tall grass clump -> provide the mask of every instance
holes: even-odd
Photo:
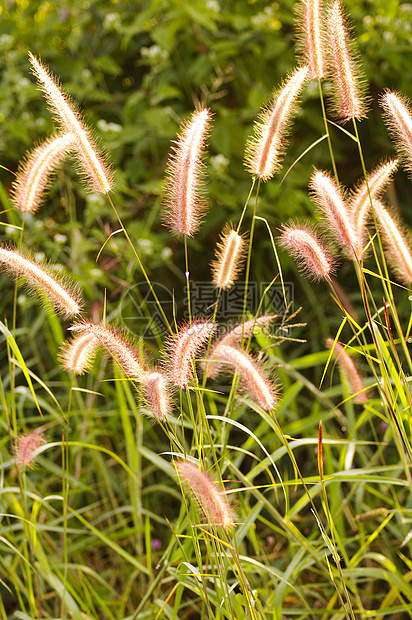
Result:
[[[131,218],[120,199],[125,190],[122,169],[115,173],[120,186],[116,195],[113,171],[77,106],[42,61],[30,52],[28,61],[59,127],[26,155],[3,199],[7,221],[0,250],[4,312],[0,324],[3,364],[0,375],[3,430],[1,449],[0,617],[24,620],[35,618],[131,620],[149,619],[268,620],[288,618],[356,619],[412,617],[411,559],[412,461],[411,434],[411,306],[412,258],[408,228],[402,220],[397,182],[404,166],[410,173],[411,113],[406,95],[387,90],[380,97],[384,117],[399,153],[399,160],[378,152],[366,158],[358,127],[369,105],[355,42],[341,3],[297,2],[297,62],[248,131],[244,162],[251,190],[239,199],[244,208],[228,216],[223,204],[209,205],[205,194],[209,155],[219,142],[211,125],[217,95],[200,88],[187,119],[173,111],[177,140],[161,146],[166,170],[156,205],[146,222],[136,207]],[[57,177],[62,196],[58,203],[61,232],[47,237],[48,257],[30,247],[31,231],[44,224],[44,236],[53,227],[45,210]],[[162,247],[160,277],[153,273],[141,232],[156,226],[165,245],[183,259],[171,267]],[[86,192],[102,201],[93,224],[78,221]],[[310,145],[298,140],[308,122],[325,129]],[[293,173],[304,179],[305,194],[286,192]],[[281,201],[285,191],[291,220],[279,216],[273,194]],[[67,168],[72,161],[80,170],[86,187],[79,189]],[[297,218],[294,208],[301,199],[307,213]],[[320,154],[323,143],[328,146],[328,164]],[[100,239],[97,254],[91,240]],[[342,158],[350,151],[349,168]]]

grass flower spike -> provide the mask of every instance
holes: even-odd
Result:
[[[334,82],[334,110],[337,116],[343,123],[351,119],[359,119],[365,116],[366,109],[361,81],[359,77],[359,70],[351,44],[349,40],[348,29],[346,25],[342,7],[339,0],[335,0],[329,9],[327,17],[330,67],[330,73]]]
[[[129,378],[139,382],[143,381],[144,377],[144,370],[134,347],[116,330],[110,327],[104,325],[100,325],[90,322],[78,323],[69,328],[72,331],[78,332],[84,335],[92,335],[97,338],[102,346],[109,352],[119,365],[123,371]]]
[[[187,386],[193,378],[192,365],[197,354],[206,343],[215,330],[216,326],[211,322],[196,322],[180,330],[176,336],[170,341],[170,349],[169,362],[171,369],[173,385],[183,389]]]
[[[406,159],[406,166],[409,172],[412,173],[412,113],[409,100],[396,92],[388,91],[381,97],[381,105],[383,106],[387,123],[390,131],[395,140],[397,147]]]
[[[297,262],[300,269],[314,280],[329,279],[333,271],[334,262],[318,240],[312,231],[306,228],[293,226],[287,227],[285,225],[280,239],[280,243]]]
[[[94,334],[86,332],[76,336],[68,342],[63,343],[60,353],[59,358],[62,365],[66,370],[74,372],[75,375],[80,375],[89,370],[98,349],[101,346],[100,341]]]
[[[410,242],[396,218],[392,217],[384,206],[379,201],[374,201],[373,205],[376,218],[378,222],[380,232],[384,245],[385,253],[389,263],[400,281],[407,286],[412,285],[412,256],[410,246]]]
[[[306,65],[308,65],[311,77],[317,79],[321,79],[325,77],[326,73],[326,67],[324,45],[324,36],[322,22],[322,12],[323,4],[322,0],[303,0],[298,9],[299,11],[299,46],[302,50]]]
[[[46,440],[42,434],[38,432],[33,432],[22,435],[17,438],[16,445],[14,451],[15,462],[18,467],[27,467],[34,468],[35,451],[39,448],[47,443]]]
[[[313,198],[326,220],[327,224],[340,246],[351,256],[353,256],[354,230],[349,213],[349,209],[345,202],[342,190],[329,175],[316,170],[312,177],[310,185]]]
[[[238,325],[231,330],[217,342],[211,353],[211,357],[214,358],[214,348],[220,345],[231,345],[241,343],[242,339],[245,341],[253,334],[255,334],[277,318],[279,315],[266,315],[254,318],[253,318]],[[211,359],[204,363],[206,375],[209,378],[215,378],[221,370],[221,364]]]
[[[223,527],[226,531],[234,526],[233,515],[226,497],[222,492],[207,474],[199,470],[197,466],[187,461],[180,461],[175,463],[178,474],[190,491],[196,500],[210,525]]]
[[[191,236],[197,231],[201,214],[205,207],[200,195],[200,187],[202,168],[202,154],[209,128],[211,116],[209,109],[205,108],[194,112],[189,122],[184,126],[169,158],[167,173],[167,179],[164,204],[166,208],[165,222],[173,232],[180,235]]]
[[[57,310],[61,312],[64,316],[69,317],[79,314],[80,308],[78,296],[74,291],[74,287],[66,284],[50,274],[49,269],[45,266],[41,267],[19,253],[8,248],[0,246],[0,268],[5,270],[15,278],[22,277],[25,279],[27,285],[35,291],[44,293],[47,298]]]
[[[154,371],[146,374],[143,381],[143,385],[146,399],[155,418],[160,421],[166,418],[169,413],[171,408],[169,395],[166,378],[162,372]]]
[[[212,263],[213,284],[215,288],[220,288],[227,291],[234,283],[242,266],[244,255],[243,251],[244,241],[242,237],[233,229],[229,227],[223,231],[220,242],[217,247],[216,258]]]
[[[349,203],[349,208],[351,213],[355,231],[354,244],[355,253],[360,257],[367,241],[367,232],[366,223],[371,211],[371,199],[377,199],[381,196],[390,180],[391,182],[392,174],[397,170],[398,164],[398,160],[394,159],[382,164],[372,173],[367,177],[367,184],[364,180],[352,193]]]
[[[14,202],[21,211],[35,212],[41,203],[44,193],[48,186],[50,181],[50,176],[68,154],[74,149],[76,142],[74,134],[63,134],[65,135],[54,136],[50,138],[33,150],[23,165],[19,168],[13,186],[12,194]]]
[[[265,181],[269,180],[281,167],[281,161],[285,148],[285,138],[292,116],[296,110],[296,101],[308,77],[309,70],[306,65],[295,70],[289,77],[279,92],[275,92],[272,103],[268,108],[264,109],[254,127],[254,135],[248,141],[246,147],[245,164],[248,171],[255,177]]]
[[[272,410],[276,405],[277,401],[273,387],[264,375],[256,363],[250,355],[238,348],[233,346],[218,344],[213,350],[212,361],[216,361],[220,364],[228,364],[234,367],[239,374],[245,386],[259,406],[266,410]]]
[[[29,53],[29,59],[32,65],[33,71],[38,80],[53,111],[63,127],[64,132],[76,136],[76,150],[83,169],[95,192],[100,193],[107,193],[113,188],[113,175],[94,145],[90,132],[85,126],[69,97],[62,92],[57,82],[47,69],[33,54]]]
[[[327,348],[332,351],[336,357],[338,365],[347,377],[353,391],[356,402],[364,405],[368,401],[368,397],[360,375],[352,359],[341,344],[331,339],[327,339],[326,344]]]

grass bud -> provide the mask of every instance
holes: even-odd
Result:
[[[292,226],[288,227],[284,226],[280,241],[285,250],[296,260],[300,269],[307,275],[314,280],[329,279],[333,272],[334,262],[312,231],[304,227],[298,227]]]

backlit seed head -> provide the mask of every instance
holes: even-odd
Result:
[[[297,262],[299,268],[307,275],[314,280],[319,280],[324,279],[329,280],[334,268],[334,262],[330,254],[324,247],[315,234],[309,227],[288,226],[284,226],[280,239],[280,243],[284,248]]]
[[[27,467],[34,468],[35,454],[36,450],[47,443],[46,440],[42,434],[37,432],[31,432],[31,433],[20,435],[17,439],[14,449],[15,464],[19,467]]]
[[[74,150],[76,142],[74,134],[63,134],[65,135],[52,136],[37,147],[28,155],[26,161],[20,165],[16,175],[16,178],[12,185],[12,200],[21,211],[35,212],[43,200],[45,192],[50,184],[50,178],[52,174],[70,152]]]
[[[113,188],[113,173],[104,156],[100,154],[91,135],[75,106],[68,95],[62,91],[58,82],[49,71],[33,54],[29,53],[29,58],[33,72],[38,80],[52,111],[62,126],[63,132],[75,136],[77,153],[81,167],[95,192],[100,193],[107,193]]]
[[[213,284],[215,288],[220,288],[227,291],[233,285],[243,264],[245,255],[244,248],[244,241],[243,237],[230,227],[226,227],[222,234],[215,253],[216,257],[212,264]]]
[[[180,329],[177,334],[169,341],[169,352],[168,361],[171,372],[171,378],[173,385],[182,389],[186,388],[193,379],[193,365],[198,354],[213,334],[216,328],[215,323],[208,321],[197,321]]]
[[[209,475],[202,471],[194,464],[188,461],[179,461],[174,463],[178,474],[196,500],[204,515],[209,524],[213,526],[219,526],[227,530],[234,526],[234,521],[232,511],[229,505],[227,498],[224,494],[212,480]]]
[[[412,111],[410,102],[407,98],[400,94],[392,91],[386,91],[381,99],[381,104],[384,109],[386,123],[391,134],[395,142],[396,147],[406,163],[406,167],[410,174],[412,174]]]
[[[359,373],[354,362],[342,345],[338,342],[331,339],[327,339],[326,344],[327,348],[333,352],[336,358],[338,365],[345,374],[351,386],[351,388],[354,394],[355,401],[361,404],[365,404],[368,400],[368,396]]]
[[[322,0],[302,0],[298,5],[297,9],[298,13],[297,19],[298,27],[298,48],[306,64],[309,68],[311,78],[320,79],[325,77],[327,72],[325,46],[325,35],[322,22],[323,4]]]
[[[361,78],[359,65],[353,43],[350,39],[349,30],[340,0],[335,0],[330,7],[327,16],[326,21],[328,28],[327,36],[329,56],[330,74],[333,80],[334,90],[333,89],[334,111],[338,119],[344,122],[353,119],[360,119],[366,115],[366,107],[364,93],[364,83]]]
[[[293,116],[296,112],[298,97],[308,77],[309,71],[307,65],[296,69],[287,79],[279,91],[275,91],[271,102],[260,114],[254,126],[254,134],[247,140],[245,155],[245,166],[252,176],[265,181],[269,180],[273,175],[281,169],[281,163],[285,152],[286,136]]]
[[[202,156],[211,120],[210,109],[204,108],[193,113],[191,119],[182,128],[169,157],[167,172],[167,180],[164,198],[165,213],[164,220],[171,231],[179,235],[193,236],[199,226],[201,216],[207,206],[202,198]]]
[[[51,272],[51,266],[43,264],[40,266],[19,252],[0,245],[0,268],[6,271],[15,278],[23,277],[26,285],[30,290],[38,294],[43,293],[57,311],[61,312],[64,316],[69,317],[79,314],[81,309],[80,306],[79,297],[73,284],[65,280],[56,278]]]

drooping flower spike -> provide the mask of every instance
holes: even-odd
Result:
[[[94,191],[98,193],[107,193],[113,188],[113,174],[95,145],[90,132],[86,127],[69,96],[62,91],[57,81],[48,70],[33,54],[29,53],[29,58],[34,73],[42,88],[50,106],[56,117],[60,122],[64,133],[75,135],[76,149],[80,164]]]
[[[51,274],[50,266],[43,265],[39,266],[31,260],[18,252],[0,245],[0,269],[4,269],[11,275],[16,278],[23,277],[27,286],[37,293],[42,292],[51,303],[57,311],[61,312],[64,316],[69,317],[79,314],[81,309],[80,305],[79,296],[73,284],[68,282],[68,279],[63,280]]]
[[[227,530],[234,526],[233,514],[226,497],[212,480],[209,475],[199,469],[196,465],[188,461],[179,461],[174,463],[179,476],[183,481],[196,500],[203,513],[210,525],[219,526]]]
[[[333,351],[339,366],[345,374],[349,382],[357,403],[364,404],[368,401],[368,396],[361,377],[357,368],[353,360],[341,344],[331,339],[327,339],[326,344],[328,349]]]
[[[289,226],[284,226],[280,240],[281,244],[285,249],[297,262],[299,268],[313,280],[319,280],[324,279],[329,280],[334,268],[334,261],[313,232],[307,227]]]
[[[273,386],[263,373],[259,366],[249,354],[237,347],[223,344],[218,344],[213,349],[211,357],[212,362],[217,362],[220,371],[223,364],[231,366],[237,371],[246,389],[252,396],[259,406],[266,410],[271,410],[277,405],[277,399]]]
[[[46,140],[29,154],[25,162],[19,166],[15,180],[12,186],[12,198],[18,208],[25,213],[27,211],[32,213],[36,211],[43,200],[44,194],[50,183],[50,178],[52,174],[70,152],[74,150],[76,143],[76,139],[74,134],[64,134],[50,137]]]
[[[136,350],[119,331],[107,326],[90,322],[82,322],[74,325],[69,328],[72,331],[82,334],[92,335],[98,339],[100,343],[112,356],[119,365],[125,374],[131,379],[139,382],[143,381],[145,372]]]
[[[405,160],[408,171],[412,174],[412,113],[410,101],[401,94],[392,91],[388,91],[381,97],[381,104],[384,109],[385,115],[385,119],[399,151]]]

